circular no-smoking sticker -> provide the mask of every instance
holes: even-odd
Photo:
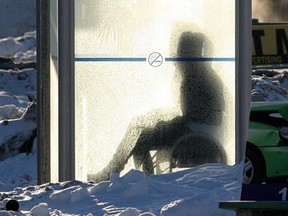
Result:
[[[155,52],[151,53],[148,57],[148,61],[151,66],[156,67],[160,66],[163,62],[163,58],[161,54],[157,52]]]

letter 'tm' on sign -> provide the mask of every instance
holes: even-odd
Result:
[[[260,56],[263,55],[263,50],[261,41],[261,37],[265,35],[264,32],[264,30],[253,30],[252,33],[253,39],[255,50],[255,54],[256,56]]]
[[[287,54],[288,52],[288,39],[286,34],[285,29],[276,29],[276,36],[277,50],[277,54],[280,55]]]

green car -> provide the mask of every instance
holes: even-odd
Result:
[[[248,139],[246,147],[246,152],[244,168],[244,183],[248,184],[251,183],[258,183],[270,181],[288,181],[288,102],[252,102],[251,107],[248,135]]]

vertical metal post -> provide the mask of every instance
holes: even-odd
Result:
[[[44,0],[36,0],[37,10],[37,117],[38,115],[37,122],[37,147],[38,151],[37,156],[37,174],[38,184],[42,184],[50,181],[50,1]]]
[[[252,52],[251,48],[252,40],[252,14],[251,9],[252,5],[251,0],[236,0],[236,111],[235,109],[236,117],[236,123],[235,127],[236,131],[236,164],[244,160],[245,152],[245,148],[247,140],[247,133],[249,120],[250,110],[251,92],[252,58]]]
[[[59,29],[58,33],[59,39],[59,180],[63,181],[75,179],[75,125],[75,120],[74,95],[74,0],[59,0],[58,3],[58,9]]]

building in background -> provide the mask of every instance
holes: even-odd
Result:
[[[34,31],[36,30],[36,0],[1,0],[0,27],[1,25],[0,38],[8,37],[11,36],[16,37],[24,34],[25,32]]]
[[[288,1],[286,0],[253,0],[252,3],[252,12],[253,18],[257,19],[261,22],[288,22],[288,12],[287,14],[288,8]]]

